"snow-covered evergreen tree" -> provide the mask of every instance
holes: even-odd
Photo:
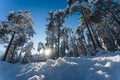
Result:
[[[26,42],[26,39],[28,39],[33,36],[34,32],[35,33],[33,29],[33,21],[30,15],[30,12],[28,11],[20,11],[20,10],[16,12],[12,11],[10,12],[7,18],[8,19],[9,27],[10,31],[9,29],[11,36],[11,37],[7,48],[5,54],[3,58],[3,60],[6,60],[6,58],[8,54],[9,50],[12,44],[13,45],[16,47],[18,47],[22,45],[24,45],[22,44]],[[23,42],[21,45],[19,42],[17,43],[17,40],[19,40],[23,41]],[[13,55],[14,53],[15,52],[10,53]],[[18,39],[16,40],[14,39]]]
[[[27,63],[32,61],[32,50],[34,49],[33,45],[35,44],[31,41],[29,43],[28,41],[28,45],[27,43],[24,48],[25,52],[23,53],[25,53],[23,58],[23,62],[21,63]]]

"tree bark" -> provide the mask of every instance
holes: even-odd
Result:
[[[60,55],[60,50],[59,49],[60,45],[59,47],[60,43],[60,27],[58,25],[58,54],[57,52],[58,56],[57,57],[61,56]]]
[[[53,27],[52,38],[52,54],[53,56],[53,52],[54,44],[54,38],[53,40],[54,36],[54,29]]]
[[[95,35],[93,28],[90,26],[91,29],[95,39],[98,47],[103,49],[98,39],[98,37],[96,33]]]
[[[92,34],[90,30],[90,28],[86,19],[83,11],[81,9],[81,12],[84,18],[85,23],[89,33],[91,39],[93,44],[93,46],[96,52],[97,47],[94,41]]]
[[[15,63],[12,61],[15,54],[16,45],[15,44],[13,51],[12,50],[12,55],[10,61],[10,63]]]
[[[22,51],[22,49],[21,52],[19,54],[19,60],[18,58],[19,62],[20,62]]]
[[[5,54],[3,58],[3,61],[6,61],[6,58],[8,54],[10,48],[12,44],[13,38],[14,40],[15,32],[13,32],[12,38],[11,38],[7,48],[5,52]]]

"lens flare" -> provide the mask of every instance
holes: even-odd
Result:
[[[52,54],[52,49],[48,48],[47,47],[44,51],[44,55],[47,57],[51,56]]]

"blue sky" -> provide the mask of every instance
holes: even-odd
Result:
[[[52,10],[53,11],[60,9],[65,9],[67,5],[67,0],[0,0],[0,20],[6,20],[6,16],[8,15],[9,11],[26,10],[30,10],[32,18],[33,18],[34,22],[34,29],[37,34],[35,36],[34,34],[33,40],[35,43],[36,44],[40,41],[45,42],[45,36],[46,38],[45,31],[46,27],[45,25],[47,24],[46,19],[48,16],[48,12]],[[75,31],[75,27],[79,24],[78,17],[79,16],[76,15],[68,17],[68,19],[66,19],[65,24],[66,25],[71,26]],[[0,46],[1,50],[3,46]]]

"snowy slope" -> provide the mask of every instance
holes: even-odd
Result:
[[[36,63],[32,63],[24,65],[18,64],[8,64],[10,63],[0,61],[0,80],[120,80],[120,52],[116,52],[118,53],[113,53],[99,56],[93,57],[88,57],[70,58],[60,58],[56,60],[49,60],[46,62]]]

